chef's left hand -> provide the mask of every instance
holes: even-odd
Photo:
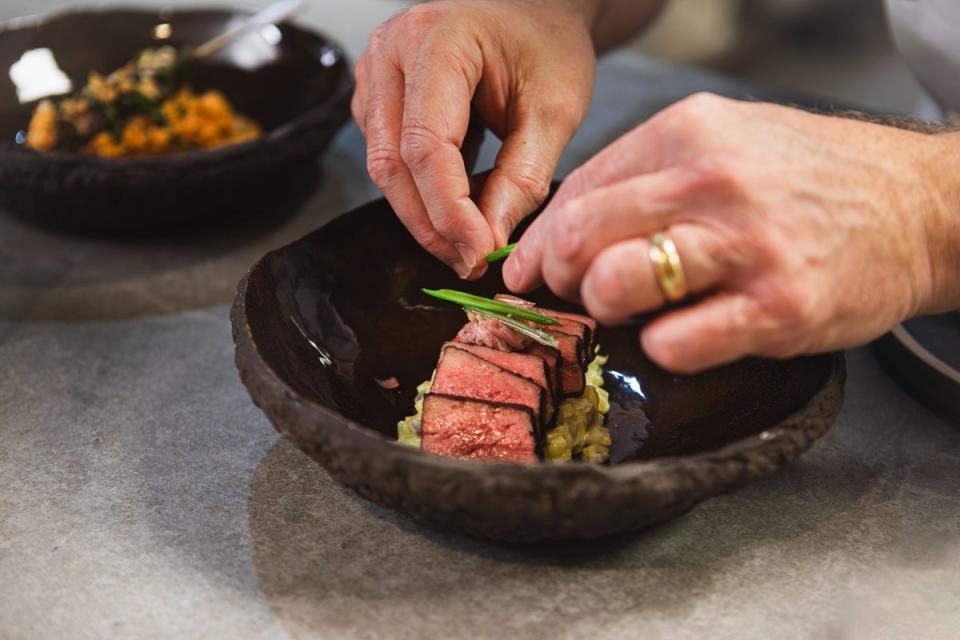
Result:
[[[546,211],[532,225],[504,266],[505,283],[516,292],[526,291],[544,282],[561,297],[581,300],[589,312],[604,324],[617,324],[637,314],[658,309],[666,303],[647,255],[651,235],[665,230],[676,244],[692,294],[704,297],[690,307],[665,312],[644,328],[640,340],[649,357],[670,370],[693,372],[749,355],[784,357],[843,348],[868,342],[910,316],[960,307],[960,187],[954,173],[960,157],[957,135],[931,135],[854,120],[823,116],[770,104],[738,102],[702,93],[672,106],[612,144],[568,177]]]

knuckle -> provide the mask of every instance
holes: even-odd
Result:
[[[779,298],[779,314],[782,321],[789,325],[796,325],[803,324],[812,319],[816,306],[816,297],[809,287],[797,284],[785,290]]]
[[[585,110],[582,104],[582,100],[574,94],[561,94],[538,105],[537,110],[538,114],[545,122],[552,123],[556,126],[561,126],[569,128],[575,128],[585,116]]]
[[[739,193],[743,191],[742,187],[745,176],[745,171],[739,160],[734,154],[725,152],[709,152],[694,159],[687,168],[689,177],[686,187],[695,192],[706,191]]]
[[[566,246],[570,244],[566,241],[572,234],[577,233],[585,222],[583,217],[584,207],[583,198],[575,198],[557,209],[554,215],[549,233],[551,242],[555,246]],[[576,253],[580,253],[581,247],[574,247]],[[568,259],[575,256],[566,255]]]
[[[701,92],[682,99],[663,110],[654,119],[654,125],[660,127],[664,133],[693,135],[706,129],[710,126],[715,117],[721,98],[713,94]]]
[[[399,18],[399,24],[406,33],[412,35],[423,35],[441,23],[447,15],[448,9],[443,2],[429,2],[414,5],[405,11]]]
[[[706,91],[699,91],[681,100],[679,104],[695,112],[712,112],[724,99],[717,95]]]
[[[739,304],[732,304],[727,311],[726,323],[722,323],[723,331],[730,334],[747,332],[751,332],[757,327],[759,311],[755,304],[748,298],[742,298]]]
[[[354,68],[354,78],[357,85],[365,84],[368,79],[368,62],[369,58],[367,53],[364,53],[357,62]]]
[[[570,198],[574,198],[586,191],[588,182],[586,170],[581,166],[571,172],[562,181],[554,197],[554,201],[563,201]]]
[[[368,52],[374,54],[382,52],[390,36],[392,26],[392,22],[385,22],[373,29],[368,39]]]
[[[426,127],[419,124],[405,124],[402,129],[399,155],[403,162],[412,169],[416,170],[426,165],[442,144],[439,138]]]
[[[432,208],[428,211],[429,219],[438,234],[446,241],[454,241],[458,238],[463,236],[467,229],[469,221],[463,218],[459,209],[453,206],[440,206]]]
[[[694,161],[691,170],[695,181],[702,187],[729,187],[736,186],[740,180],[743,172],[737,157],[730,153],[712,152],[701,156]]]
[[[384,145],[376,145],[368,149],[367,156],[367,171],[374,183],[381,188],[391,184],[402,171],[402,163],[400,157],[395,148]]]
[[[767,285],[761,294],[760,301],[761,311],[770,321],[772,335],[803,335],[809,333],[804,329],[816,325],[818,313],[818,297],[810,286],[798,281],[785,286]]]
[[[510,174],[509,179],[525,199],[533,206],[539,205],[546,199],[550,191],[550,176],[547,172],[537,168],[527,168]]]
[[[600,260],[596,262],[591,272],[587,285],[591,293],[590,297],[596,302],[594,309],[589,310],[596,315],[597,319],[603,321],[610,321],[613,316],[612,310],[624,297],[624,291],[623,282],[616,262]]]
[[[415,238],[422,247],[433,255],[442,256],[447,252],[449,245],[437,232],[432,229],[422,228],[419,232],[414,234]]]

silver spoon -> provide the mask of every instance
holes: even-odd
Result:
[[[283,23],[303,8],[303,0],[282,0],[269,6],[247,18],[240,24],[198,46],[190,51],[189,57],[194,60],[207,58],[248,33],[255,31],[269,25]]]

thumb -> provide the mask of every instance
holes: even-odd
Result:
[[[495,164],[480,195],[478,206],[491,228],[497,248],[506,245],[513,230],[519,222],[539,207],[549,194],[552,178],[561,153],[573,135],[574,128],[563,128],[543,117],[528,117],[519,122],[517,127],[508,134],[497,156]]]

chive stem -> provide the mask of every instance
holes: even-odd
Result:
[[[516,305],[455,290],[447,289],[435,290],[421,289],[426,294],[439,299],[457,304],[461,306],[499,314],[533,322],[538,324],[551,326],[561,324],[556,319]]]
[[[493,263],[505,259],[516,247],[518,243],[512,243],[492,252],[486,256],[487,263]]]

